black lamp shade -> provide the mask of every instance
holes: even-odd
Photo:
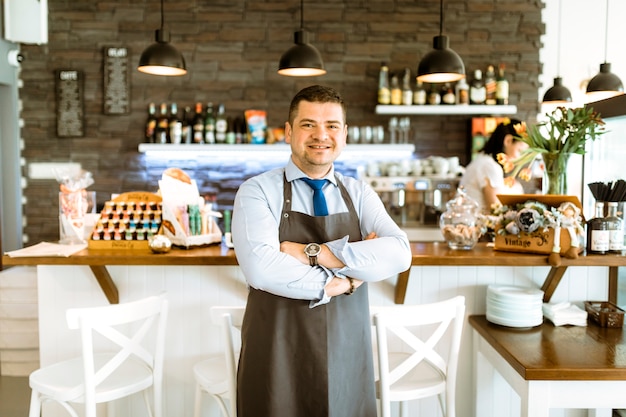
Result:
[[[572,102],[572,97],[570,91],[563,85],[561,77],[554,77],[554,85],[546,91],[543,98],[543,102],[547,104],[547,102],[555,104],[560,103],[565,103]]]
[[[158,29],[155,34],[156,42],[145,49],[141,55],[139,63],[138,70],[142,72],[155,75],[176,76],[183,75],[187,73],[185,61],[181,53],[169,43],[169,33],[163,29]]]
[[[318,76],[326,73],[321,55],[317,49],[311,44],[307,42],[307,33],[303,30],[298,30],[294,34],[295,45],[285,52],[280,59],[278,73],[282,75],[293,76]]]
[[[586,91],[588,100],[595,101],[601,100],[615,96],[620,95],[624,93],[624,88],[622,82],[616,75],[611,72],[611,63],[602,63],[600,66],[600,72],[589,81]]]
[[[423,57],[418,66],[417,75],[418,80],[429,83],[434,83],[455,82],[465,77],[465,70],[463,61],[455,51],[449,48],[449,41],[447,36],[440,35],[433,38],[433,50],[428,53]]]

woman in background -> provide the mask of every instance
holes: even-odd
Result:
[[[520,141],[513,127],[521,121],[512,119],[503,122],[498,125],[483,148],[466,168],[460,183],[464,188],[468,195],[477,201],[482,212],[489,213],[493,204],[499,203],[497,194],[523,194],[524,190],[521,184],[513,178],[506,179],[502,165],[498,162],[497,155],[503,152],[510,159],[516,159],[528,147],[527,143]]]

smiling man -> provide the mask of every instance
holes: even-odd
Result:
[[[286,167],[269,171],[247,180],[239,189],[234,204],[232,233],[236,256],[250,289],[242,329],[242,346],[238,370],[237,417],[266,417],[279,416],[302,417],[376,417],[376,409],[367,283],[385,279],[410,267],[411,253],[406,235],[390,218],[378,196],[367,184],[334,171],[334,162],[346,145],[347,128],[345,102],[334,89],[316,85],[301,90],[292,100],[284,132],[292,153]]]

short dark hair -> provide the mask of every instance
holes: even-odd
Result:
[[[344,118],[343,122],[346,123],[346,106],[344,101],[340,94],[334,88],[318,85],[313,85],[300,90],[294,97],[291,102],[289,110],[289,115],[288,119],[290,124],[292,125],[297,113],[299,104],[301,101],[305,101],[319,103],[337,103],[341,105]]]
[[[492,156],[497,161],[497,154],[502,153],[504,146],[504,140],[507,135],[512,135],[514,140],[520,140],[519,136],[515,130],[514,126],[521,123],[518,119],[510,119],[508,121],[498,124],[490,136],[489,140],[485,144],[481,151],[486,154]]]

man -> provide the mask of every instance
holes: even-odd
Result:
[[[333,163],[346,145],[347,130],[345,104],[334,88],[311,86],[300,91],[292,100],[285,128],[285,140],[291,147],[291,157],[286,167],[269,171],[246,181],[239,189],[234,204],[232,234],[237,258],[250,288],[242,330],[242,346],[238,372],[238,417],[376,417],[376,410],[367,283],[382,280],[410,268],[411,254],[406,234],[389,217],[376,193],[366,184],[335,172]],[[328,215],[314,214],[316,209],[325,210],[313,201],[314,190],[303,178],[328,180],[321,189],[326,201]]]

